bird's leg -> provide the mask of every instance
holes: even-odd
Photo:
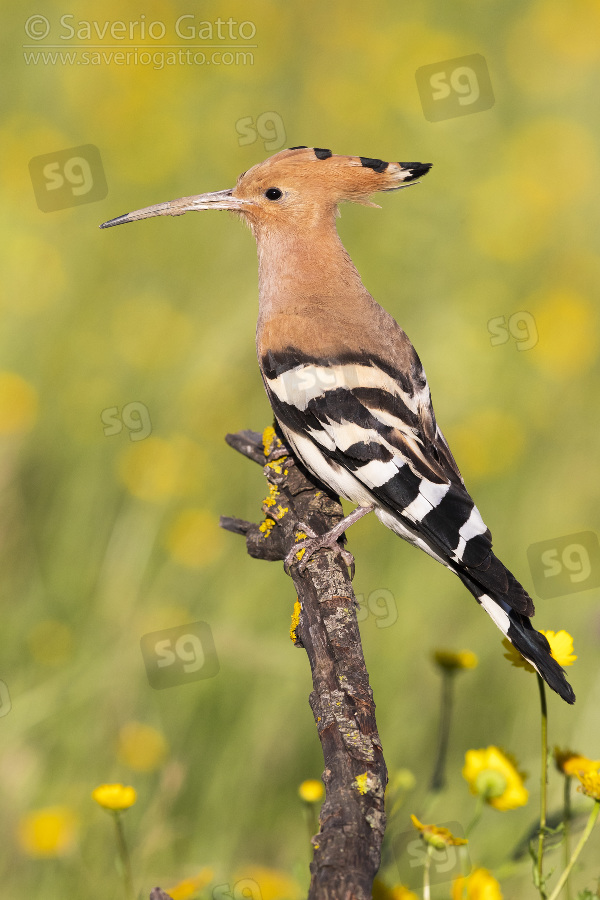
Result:
[[[341,535],[354,523],[373,510],[374,506],[358,506],[347,516],[342,519],[334,528],[322,535],[316,535],[312,529],[303,523],[298,523],[299,527],[307,533],[308,537],[294,545],[285,558],[284,567],[287,573],[293,561],[298,560],[297,553],[303,551],[298,568],[301,573],[311,557],[318,549],[326,547],[339,551],[350,570],[352,579],[354,572],[354,559],[351,553],[340,547],[338,541]]]

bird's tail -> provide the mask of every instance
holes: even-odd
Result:
[[[551,655],[550,645],[544,635],[534,629],[528,617],[516,611],[505,601],[488,589],[484,589],[474,581],[470,574],[455,569],[457,575],[504,634],[521,654],[535,669],[551,688],[570,704],[575,703],[575,695],[561,667]],[[525,593],[521,585],[514,579],[520,592]]]

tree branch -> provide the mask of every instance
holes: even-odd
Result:
[[[385,826],[384,797],[387,773],[375,719],[375,707],[364,660],[356,614],[356,602],[348,574],[340,553],[327,549],[319,550],[299,573],[297,561],[290,568],[301,608],[299,622],[292,634],[296,645],[305,648],[311,666],[313,689],[309,698],[324,754],[326,798],[320,812],[320,831],[312,840],[314,851],[308,900],[371,900],[372,882],[378,869]],[[263,464],[270,491],[262,506],[266,518],[260,525],[223,516],[221,527],[245,536],[248,553],[257,559],[282,560],[302,536],[302,522],[319,534],[327,532],[344,517],[340,502],[325,491],[296,463],[272,427],[262,435],[248,430],[225,437],[228,444],[251,460]]]

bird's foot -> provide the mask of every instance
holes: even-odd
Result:
[[[308,526],[304,523],[298,523],[298,530],[307,534],[306,538],[299,541],[288,553],[284,562],[284,569],[289,575],[291,564],[298,561],[298,571],[302,573],[313,554],[319,549],[328,548],[340,553],[344,562],[350,571],[350,580],[354,578],[355,564],[353,555],[338,544],[340,533],[337,527],[322,535],[318,535]]]

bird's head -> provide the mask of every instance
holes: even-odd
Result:
[[[100,226],[104,228],[158,215],[179,215],[192,210],[217,209],[233,211],[241,215],[255,230],[264,226],[272,228],[294,222],[297,226],[336,212],[338,203],[345,201],[369,204],[369,197],[377,191],[394,191],[414,182],[429,171],[431,164],[414,162],[387,162],[377,159],[332,154],[330,150],[315,148],[297,147],[281,151],[240,175],[233,189],[186,197],[148,207],[116,217]]]

